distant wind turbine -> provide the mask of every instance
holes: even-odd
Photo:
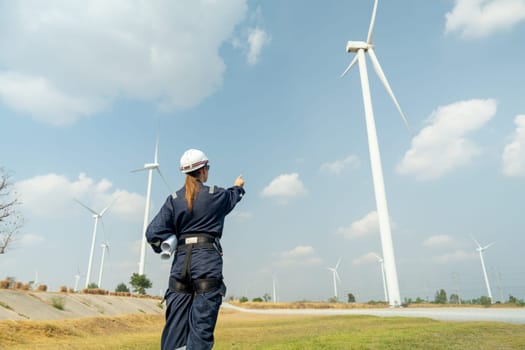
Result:
[[[277,302],[276,289],[276,278],[275,274],[272,274],[272,282],[273,296],[272,296],[273,298],[273,302]]]
[[[141,240],[141,245],[139,267],[139,274],[142,275],[144,274],[145,261],[146,247],[147,243],[145,235],[149,222],[150,207],[151,201],[151,194],[152,182],[153,170],[156,170],[170,191],[173,192],[167,182],[165,178],[160,170],[160,165],[158,162],[158,147],[159,141],[157,137],[156,146],[155,144],[154,163],[146,163],[141,169],[132,170],[132,172],[136,172],[146,170],[148,171],[148,179],[146,199],[143,228]]]
[[[384,263],[384,259],[379,256],[380,255],[374,254],[378,260],[381,266],[381,272],[383,285],[384,297],[385,302],[388,302],[388,297],[386,283],[385,276]]]
[[[483,272],[486,286],[488,295],[492,303],[493,299],[489,282],[485,266],[484,259],[484,251],[494,244],[494,242],[489,244],[484,247],[481,246],[478,241],[473,238],[472,238],[478,247],[476,250],[479,254],[481,262]]]
[[[398,103],[376,56],[373,47],[372,41],[374,25],[377,10],[378,0],[375,0],[370,24],[368,34],[367,41],[348,41],[346,49],[349,52],[356,53],[356,55],[341,76],[342,77],[358,62],[361,79],[361,86],[362,90],[367,131],[375,197],[379,221],[381,240],[386,276],[389,305],[393,306],[399,306],[401,300],[395,261],[389,217],[378,142],[371,97],[366,64],[365,53],[368,53],[377,74],[392,99],[400,114],[406,126],[410,130],[407,120]]]
[[[89,259],[85,285],[87,289],[90,282],[92,265],[97,232],[98,222],[115,201],[113,201],[110,205],[106,207],[99,213],[98,213],[81,202],[79,200],[75,199],[76,202],[93,214],[93,218],[95,219],[93,231],[92,240]]]
[[[101,244],[102,251],[100,268],[99,273],[98,284],[98,288],[102,288],[101,286],[103,270],[105,255],[106,251],[110,250],[109,249],[109,243],[106,241],[105,243]]]
[[[337,301],[338,298],[337,285],[337,281],[341,282],[340,278],[338,274],[337,270],[341,261],[341,258],[339,258],[337,263],[335,266],[326,268],[332,272],[334,289],[334,296]]]
[[[77,264],[77,275],[76,273],[74,277],[75,279],[74,288],[74,292],[76,292],[78,291],[78,287],[80,279],[81,278],[79,266]]]

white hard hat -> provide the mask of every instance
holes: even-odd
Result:
[[[205,166],[209,161],[206,155],[202,151],[195,149],[190,149],[185,151],[180,160],[180,168],[181,172],[185,173],[189,173],[201,168]]]

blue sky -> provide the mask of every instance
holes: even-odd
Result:
[[[229,295],[254,297],[272,293],[272,273],[276,278],[278,300],[325,300],[334,295],[330,268],[341,257],[339,295],[354,294],[359,301],[384,298],[379,265],[373,253],[381,254],[358,68],[354,68],[343,79],[339,77],[354,56],[345,52],[347,40],[366,40],[373,1],[184,1],[88,1],[81,4],[65,2],[0,1],[0,165],[9,170],[21,199],[26,224],[9,251],[0,257],[0,277],[13,276],[22,281],[37,280],[55,290],[64,285],[73,286],[76,273],[84,285],[93,226],[91,214],[72,200],[77,198],[98,212],[116,199],[99,226],[91,281],[97,282],[102,251],[99,244],[110,243],[101,287],[112,290],[137,270],[148,174],[129,172],[153,161],[155,142],[159,137],[159,164],[172,189],[180,188],[184,178],[178,171],[179,156],[188,148],[201,148],[211,160],[210,184],[228,187],[239,173],[245,177],[247,195],[228,218],[223,237],[225,275]],[[525,116],[523,78],[525,15],[525,0],[379,1],[374,37],[375,51],[412,129],[410,134],[368,60],[369,75],[390,215],[401,297],[432,297],[440,287],[469,299],[487,294],[473,236],[483,245],[495,242],[486,252],[485,259],[494,298],[525,297],[525,265],[521,257],[525,224],[522,213],[525,170]],[[149,293],[158,294],[166,288],[169,265],[148,249],[145,272],[154,284]],[[158,175],[153,178],[152,216],[171,192]]]

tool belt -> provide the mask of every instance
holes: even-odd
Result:
[[[170,277],[169,288],[174,291],[190,294],[208,292],[217,289],[223,283],[222,278],[212,278],[191,280],[190,268],[191,264],[192,248],[215,248],[219,254],[222,255],[222,249],[220,245],[219,239],[208,234],[188,234],[186,235],[182,235],[177,244],[177,251],[184,249],[186,251],[181,278]]]

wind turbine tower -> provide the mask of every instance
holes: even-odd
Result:
[[[341,258],[339,258],[337,263],[335,267],[330,267],[326,268],[331,271],[332,271],[333,278],[334,292],[334,296],[336,300],[338,299],[337,284],[337,279],[340,283],[341,281],[337,271],[338,268],[341,260]]]
[[[143,168],[132,170],[132,172],[147,170],[148,172],[148,178],[146,200],[145,207],[144,220],[141,241],[141,245],[139,267],[139,274],[142,275],[144,274],[145,261],[146,247],[147,243],[145,235],[149,223],[149,219],[151,199],[151,192],[152,184],[153,170],[157,171],[171,192],[173,192],[167,182],[160,170],[160,165],[158,162],[158,146],[159,142],[157,137],[156,146],[155,144],[154,162],[144,164]]]
[[[373,32],[378,2],[378,0],[375,0],[370,24],[368,34],[367,41],[348,41],[346,51],[352,53],[356,53],[356,55],[341,76],[342,77],[353,67],[355,63],[358,63],[361,80],[361,84],[364,106],[366,124],[372,173],[375,197],[379,221],[380,232],[386,278],[387,285],[388,299],[390,306],[400,306],[401,297],[400,294],[391,232],[389,215],[385,191],[381,161],[376,129],[369,85],[365,53],[368,53],[376,73],[382,82],[398,110],[407,128],[409,128],[408,122],[397,101],[377,58],[374,51],[372,41]]]
[[[385,301],[388,302],[388,297],[386,284],[385,275],[384,263],[384,259],[379,256],[380,255],[374,254],[378,260],[379,264],[380,262],[382,279],[383,284],[384,298]]]
[[[75,280],[74,287],[74,292],[77,292],[78,290],[78,286],[80,278],[80,276],[81,275],[77,274],[74,276]]]
[[[272,285],[273,293],[272,298],[273,296],[273,301],[274,303],[277,302],[276,289],[276,278],[275,274],[272,274]]]
[[[109,244],[110,243],[106,242],[102,244],[101,245],[102,251],[100,268],[98,282],[98,287],[102,289],[101,285],[103,270],[105,255],[106,252],[109,248]]]
[[[488,278],[484,261],[484,251],[494,244],[493,242],[489,244],[484,247],[481,246],[477,240],[473,239],[477,246],[476,250],[479,254],[480,258],[486,286],[488,295],[491,301],[492,304],[493,300],[493,299],[489,282]]]
[[[114,202],[105,208],[99,213],[98,213],[81,202],[75,198],[75,201],[90,212],[91,212],[94,219],[95,219],[92,237],[92,241],[91,246],[87,272],[85,286],[86,289],[90,282],[92,265],[97,231],[98,223],[101,218]]]

